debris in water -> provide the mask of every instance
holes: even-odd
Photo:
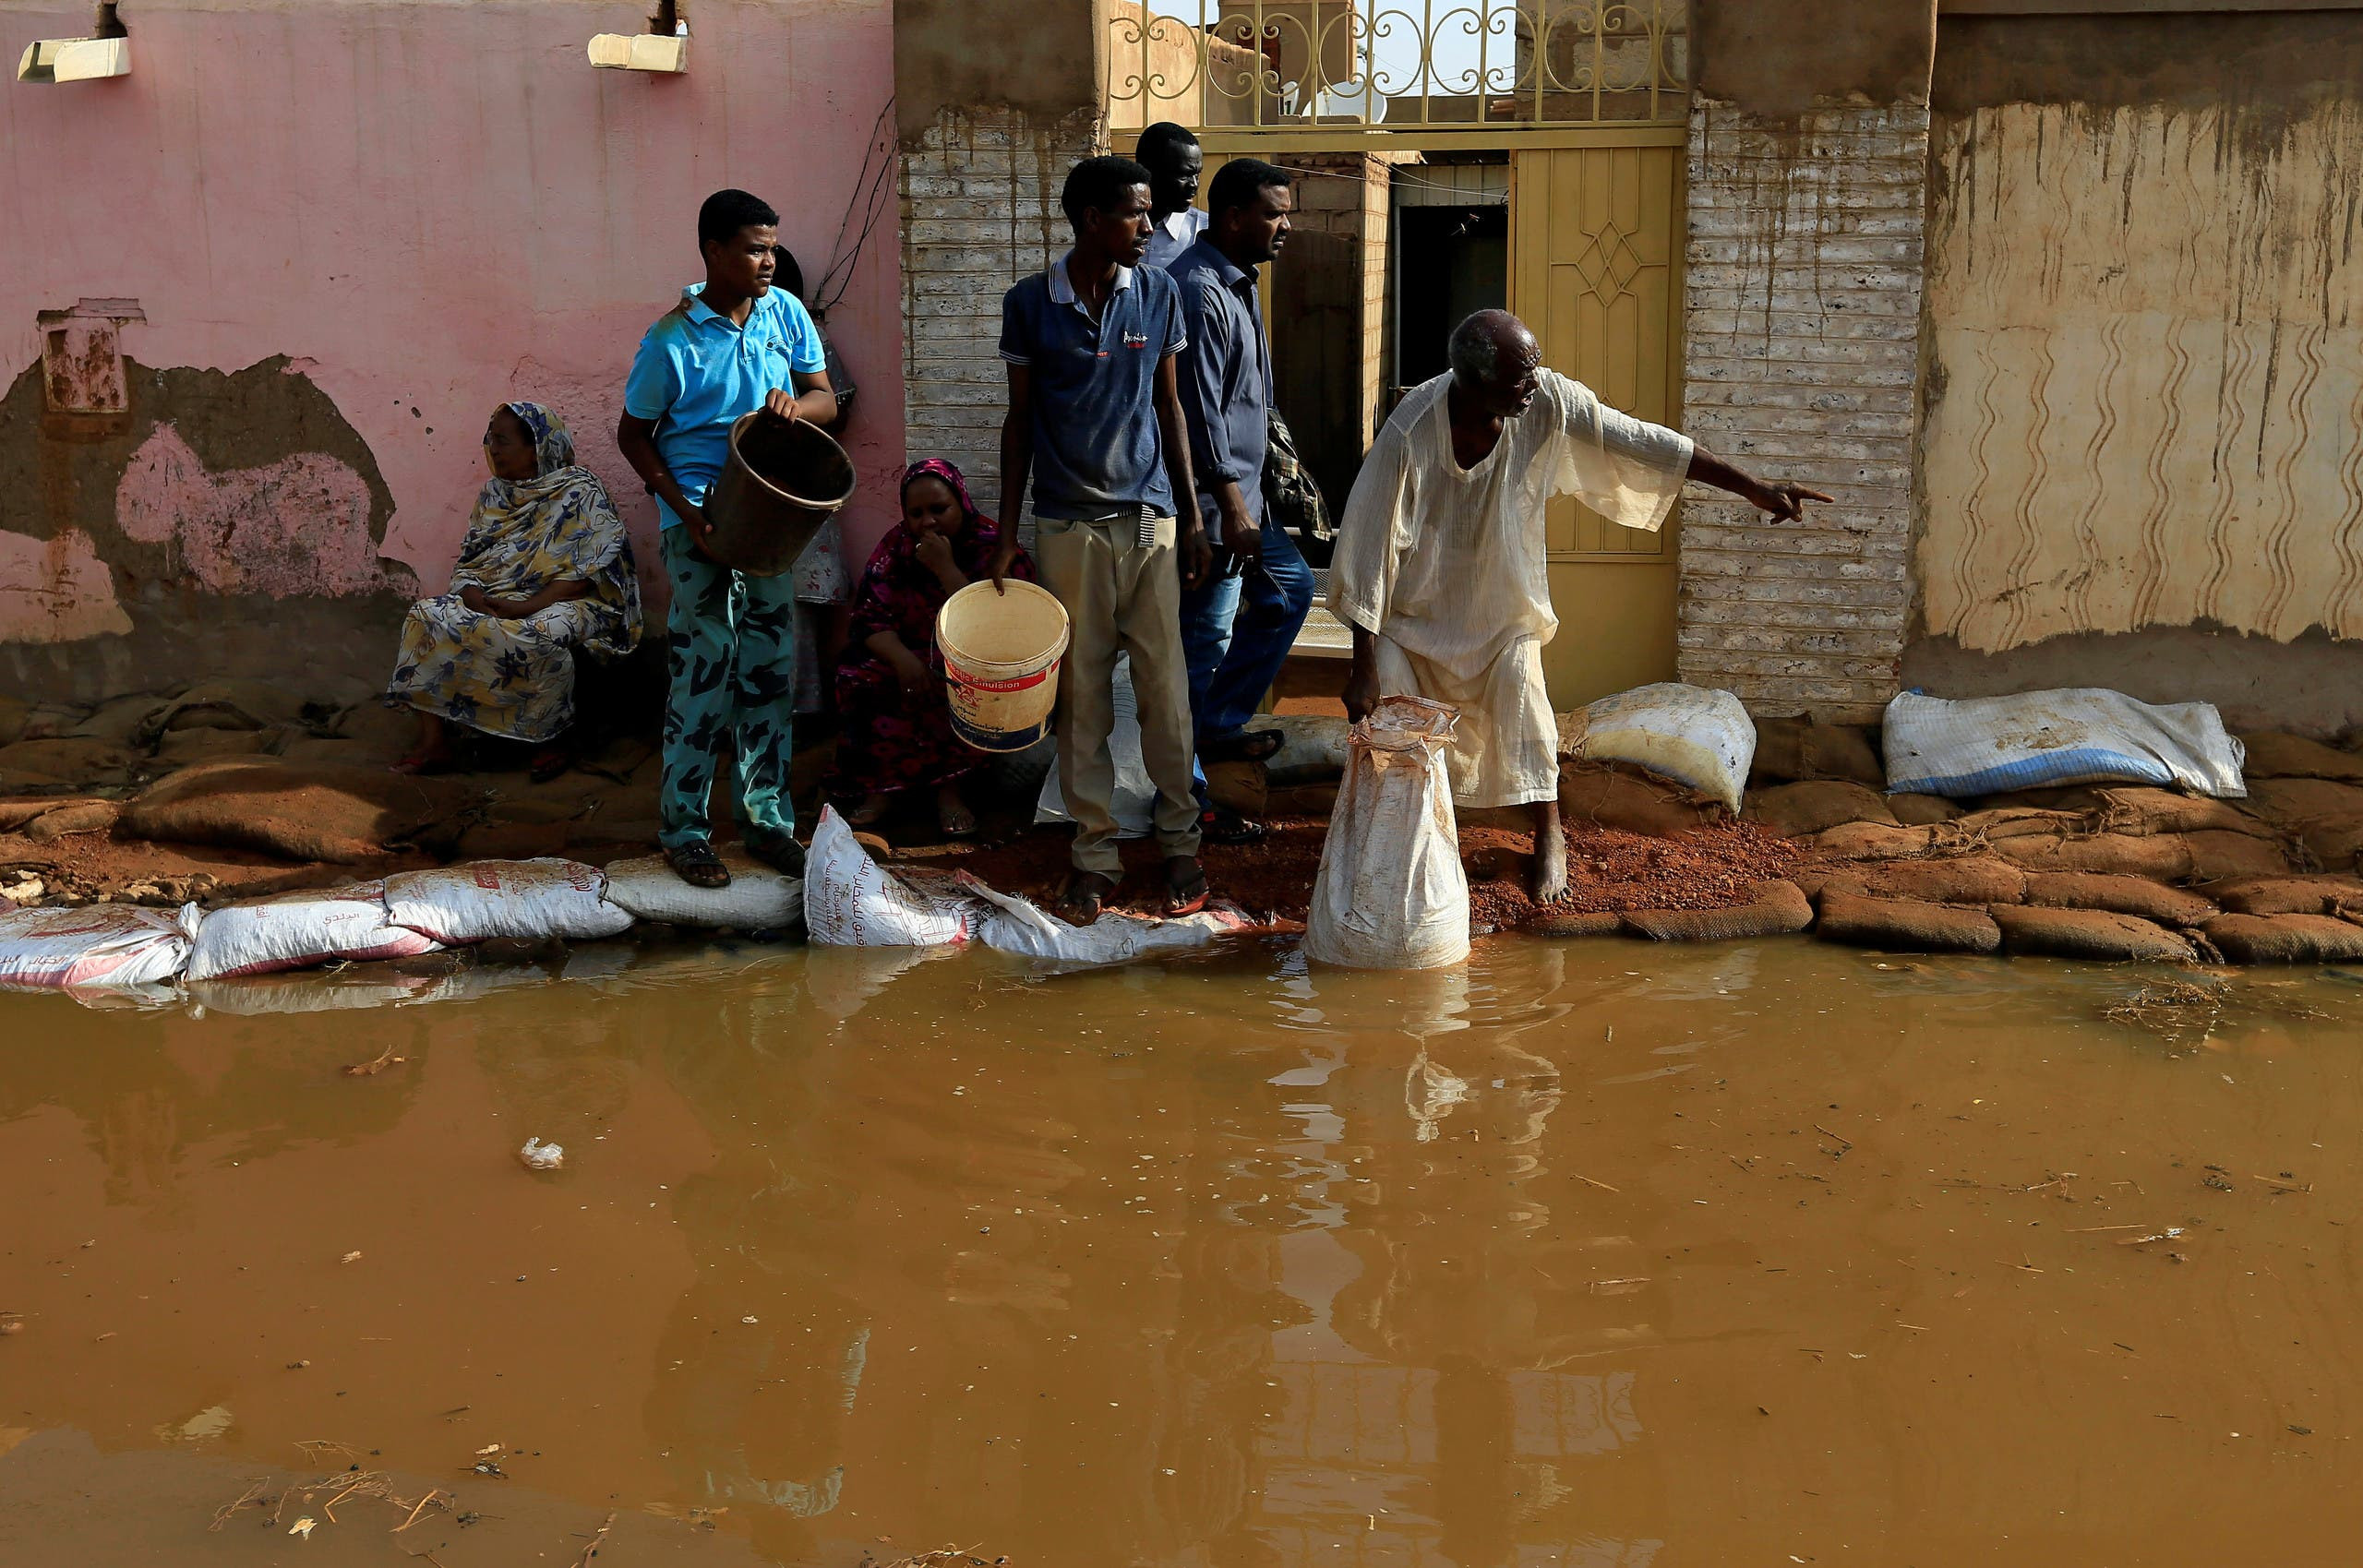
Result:
[[[528,1168],[539,1171],[555,1170],[562,1167],[564,1154],[563,1147],[555,1143],[545,1143],[537,1138],[529,1138],[519,1153],[519,1157]]]
[[[592,1538],[589,1544],[585,1546],[577,1561],[577,1568],[585,1568],[597,1554],[600,1547],[608,1534],[617,1517],[616,1513],[611,1512]]]
[[[301,1537],[307,1540],[310,1534],[317,1526],[317,1521],[307,1515],[300,1518],[288,1529],[288,1534]]]
[[[347,1252],[341,1257],[341,1263],[348,1264],[360,1260],[363,1256],[362,1251],[354,1250]]]
[[[390,1066],[403,1063],[408,1059],[393,1054],[393,1047],[390,1045],[378,1057],[367,1062],[350,1064],[342,1068],[343,1074],[350,1076],[367,1076],[377,1074]]]
[[[2184,1227],[2168,1227],[2152,1233],[2119,1239],[2117,1244],[2120,1246],[2137,1246],[2157,1241],[2177,1239],[2184,1234]]]
[[[504,1445],[497,1441],[474,1451],[474,1457],[482,1458],[497,1454],[502,1451]]]

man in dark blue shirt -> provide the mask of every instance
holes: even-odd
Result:
[[[1023,280],[1005,293],[1001,356],[1008,365],[1009,405],[1002,434],[1001,546],[991,567],[998,586],[1014,560],[1029,478],[1034,485],[1035,556],[1042,580],[1070,616],[1070,641],[1060,680],[1057,724],[1061,784],[1077,831],[1057,913],[1075,925],[1090,924],[1122,878],[1112,798],[1113,665],[1118,652],[1127,653],[1140,722],[1144,762],[1158,791],[1153,825],[1165,860],[1166,914],[1189,914],[1207,900],[1193,788],[1188,676],[1179,628],[1179,595],[1205,577],[1211,555],[1194,506],[1176,506],[1194,490],[1174,358],[1187,341],[1175,284],[1165,272],[1141,265],[1151,235],[1148,172],[1129,160],[1101,157],[1080,162],[1067,177],[1062,202],[1077,235],[1074,247],[1046,271]]]
[[[1211,183],[1208,229],[1170,268],[1180,291],[1189,344],[1182,355],[1180,383],[1197,489],[1194,503],[1207,534],[1221,540],[1213,572],[1182,595],[1182,628],[1189,666],[1195,747],[1201,760],[1262,760],[1278,749],[1277,730],[1245,730],[1281,668],[1313,601],[1313,575],[1283,527],[1265,519],[1263,485],[1273,392],[1270,350],[1257,292],[1257,268],[1275,257],[1289,234],[1294,206],[1288,173],[1258,159],[1226,162]],[[1201,832],[1217,843],[1254,842],[1264,830],[1226,807],[1204,812]]]

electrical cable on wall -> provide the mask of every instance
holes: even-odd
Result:
[[[811,286],[810,304],[816,316],[823,316],[849,292],[856,266],[893,194],[891,180],[896,166],[896,147],[889,125],[895,102],[891,93],[877,116],[863,163],[834,243],[828,264]],[[854,230],[858,212],[860,224],[848,247],[846,235]]]

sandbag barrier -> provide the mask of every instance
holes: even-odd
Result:
[[[1737,817],[1799,846],[1808,859],[1776,881],[1740,885],[1721,909],[1548,909],[1523,927],[1538,936],[1714,941],[1810,931],[1823,939],[1908,950],[2040,954],[2095,960],[2356,963],[2363,920],[2363,753],[2288,735],[2225,736],[2199,711],[2084,704],[2122,731],[2129,713],[2161,738],[2101,764],[2207,790],[2196,795],[2121,775],[2069,782],[2021,770],[2000,794],[1887,792],[1893,735],[1804,715],[1747,721],[1720,696],[1668,685],[1625,694],[1563,719],[1562,807],[1572,831],[1594,827],[1660,838],[1702,832]],[[126,699],[39,730],[0,723],[0,769],[25,784],[27,798],[0,801],[0,829],[41,844],[74,832],[155,838],[356,866],[403,844],[472,856],[467,865],[389,878],[474,878],[486,866],[576,865],[525,847],[538,820],[485,822],[482,802],[453,783],[402,779],[357,763],[364,741],[284,738],[334,732],[270,692],[207,687],[170,700]],[[38,916],[20,934],[50,956],[0,968],[0,984],[164,970],[200,982],[343,960],[426,958],[443,946],[490,951],[678,926],[760,932],[792,929],[802,915],[803,886],[738,856],[734,887],[714,895],[689,888],[654,856],[572,872],[574,915],[453,928],[415,903],[437,883],[413,885],[394,919],[379,882],[203,908],[216,894],[205,876],[158,876],[90,901],[91,888],[19,869],[0,872],[0,922]],[[1350,743],[1342,719],[1272,717],[1286,744],[1270,762],[1210,770],[1216,795],[1254,814],[1329,816]],[[995,919],[1012,949],[1057,958],[1062,932],[952,880],[960,940]],[[177,770],[129,799],[67,793],[109,785],[143,753]],[[1957,790],[1963,773],[1926,765],[1926,786]],[[897,885],[942,885],[922,871]],[[55,963],[58,942],[88,949]],[[10,915],[9,892],[33,903]]]

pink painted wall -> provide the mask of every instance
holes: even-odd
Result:
[[[35,312],[102,296],[135,299],[147,318],[123,329],[123,353],[144,366],[234,371],[282,354],[327,395],[365,442],[394,501],[382,554],[440,588],[483,470],[478,436],[494,404],[522,397],[557,407],[632,525],[645,576],[654,559],[654,512],[612,440],[624,374],[642,329],[702,274],[693,234],[696,206],[714,188],[742,186],[781,209],[783,239],[816,281],[847,209],[893,85],[892,0],[690,0],[691,69],[679,78],[590,68],[584,49],[593,32],[638,30],[651,6],[584,0],[142,0],[125,6],[134,68],[127,79],[61,88],[0,85],[0,387],[40,361]],[[892,517],[892,481],[902,444],[900,279],[891,201],[826,328],[861,390],[850,442],[865,487],[847,515],[847,553],[856,568]],[[350,498],[353,473],[310,473],[292,490],[263,470],[209,475],[162,425],[128,469],[142,513]],[[354,565],[341,544],[316,561],[298,552],[246,564],[243,590],[277,595],[342,592]],[[85,31],[90,6],[0,8],[0,48],[11,61],[29,40]],[[0,532],[49,538],[18,497],[0,496]],[[122,517],[135,539],[172,534],[172,517]],[[330,505],[318,526],[351,528],[352,507]],[[105,614],[72,622],[103,635]]]

